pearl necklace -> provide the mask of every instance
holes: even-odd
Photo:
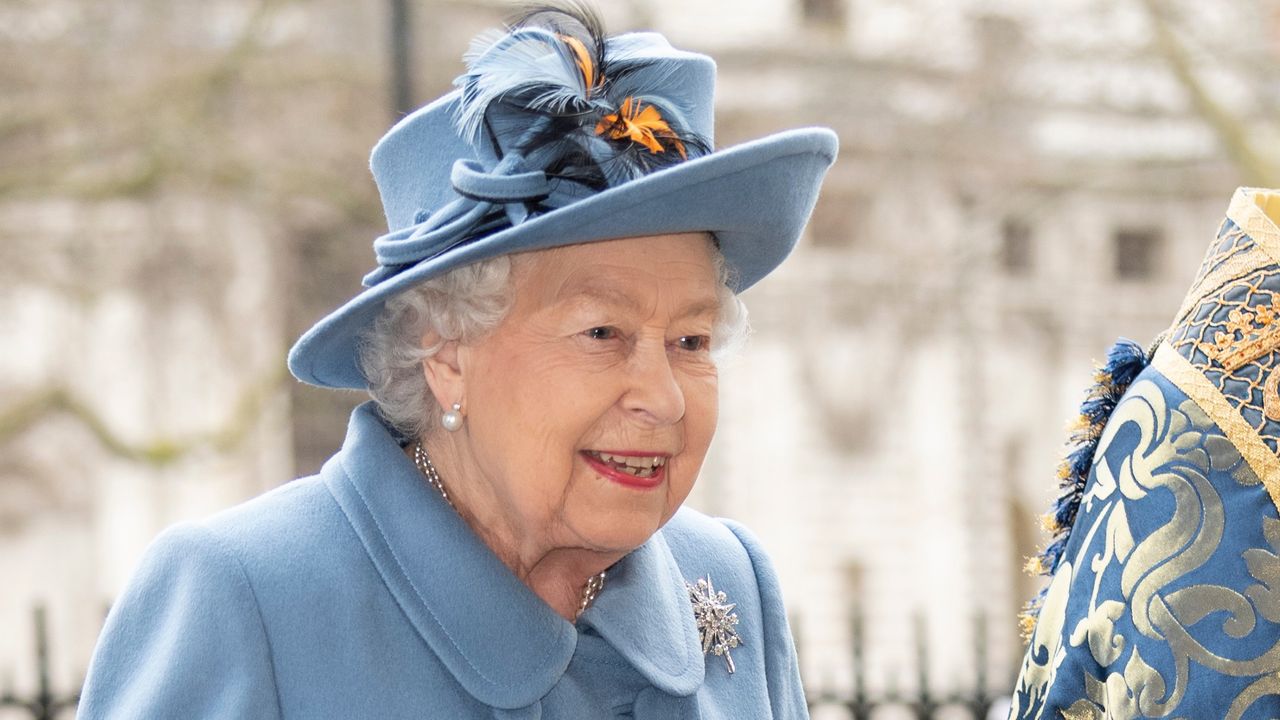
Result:
[[[430,485],[436,489],[451,508],[457,509],[444,486],[438,472],[425,451],[422,444],[418,442],[414,449],[414,462],[417,468],[423,475]],[[575,621],[592,604],[603,588],[607,571],[602,571],[589,579],[583,588],[579,605],[575,615]]]

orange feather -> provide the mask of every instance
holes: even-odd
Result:
[[[628,138],[637,143],[643,145],[655,154],[666,150],[658,138],[667,138],[683,158],[687,159],[686,150],[656,107],[652,105],[644,106],[632,97],[627,97],[623,102],[619,112],[607,115],[598,123],[595,132],[601,134],[608,132],[611,139],[619,139]]]
[[[570,47],[574,54],[576,59],[576,63],[583,75],[585,82],[585,86],[589,90],[595,87],[597,83],[594,65],[590,55],[585,46],[579,39],[566,35],[560,35],[561,39]]]

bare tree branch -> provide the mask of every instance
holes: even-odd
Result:
[[[1176,36],[1158,0],[1140,0],[1150,20],[1155,36],[1155,49],[1166,61],[1177,79],[1188,93],[1196,110],[1216,133],[1225,151],[1243,174],[1248,184],[1263,187],[1273,187],[1280,178],[1280,171],[1253,147],[1249,131],[1244,122],[1221,105],[1212,95],[1194,72],[1187,50]]]

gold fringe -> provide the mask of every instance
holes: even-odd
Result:
[[[1058,523],[1055,515],[1051,513],[1047,513],[1040,516],[1041,526],[1044,531],[1053,534],[1062,528]]]
[[[1025,611],[1019,615],[1020,634],[1024,643],[1029,643],[1034,633],[1037,622],[1037,616],[1029,611]]]

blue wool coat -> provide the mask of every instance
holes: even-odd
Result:
[[[777,578],[758,543],[742,526],[682,509],[667,525],[611,569],[605,589],[576,625],[562,619],[515,577],[420,476],[369,404],[354,411],[343,448],[315,477],[299,480],[202,522],[179,525],[156,540],[109,616],[92,662],[79,710],[80,718],[306,718],[703,718],[803,718],[808,716]],[[709,576],[736,606],[743,645],[732,651],[737,673],[729,674],[723,658],[703,654],[684,581]]]

